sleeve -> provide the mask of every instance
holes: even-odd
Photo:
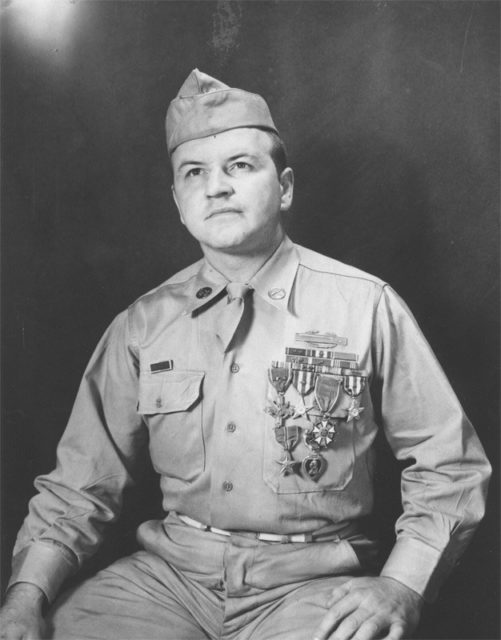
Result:
[[[396,542],[380,574],[396,579],[413,589],[429,601],[435,600],[439,588],[463,552],[484,512],[487,486],[491,468],[480,442],[434,355],[405,303],[386,285],[383,289],[375,319],[375,379],[381,390],[381,418],[387,439],[397,459],[409,461],[409,465],[402,471],[401,486],[403,512],[396,523]]]
[[[45,594],[49,602],[54,599],[63,581],[96,551],[102,540],[104,528],[118,517],[121,507],[123,490],[133,484],[134,473],[146,444],[147,436],[137,410],[137,359],[129,335],[128,313],[124,312],[115,319],[99,343],[84,374],[68,424],[58,446],[56,468],[50,473],[35,479],[35,486],[39,492],[30,502],[28,515],[17,537],[13,556],[13,571],[9,587],[18,582],[27,582],[37,585]]]

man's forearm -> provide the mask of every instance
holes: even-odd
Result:
[[[44,637],[44,624],[42,610],[46,600],[45,593],[37,586],[31,583],[21,582],[14,585],[8,590],[5,603],[0,611],[0,638],[7,640],[32,640]]]
[[[25,582],[20,582],[15,584],[8,590],[5,601],[4,606],[20,606],[29,608],[41,612],[43,607],[46,602],[46,598],[44,592],[36,585]]]

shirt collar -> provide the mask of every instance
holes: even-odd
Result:
[[[188,293],[188,300],[182,315],[189,315],[212,302],[215,298],[219,296],[226,286],[228,281],[223,275],[216,270],[204,259],[201,262],[201,266],[192,283],[190,291]]]
[[[259,296],[275,307],[280,310],[287,310],[289,301],[297,270],[299,263],[299,258],[297,250],[295,246],[289,238],[285,236],[281,244],[249,282]]]
[[[297,249],[290,239],[286,236],[275,251],[248,283],[255,291],[255,293],[279,310],[287,310],[290,297],[299,262]],[[193,280],[188,302],[185,307],[183,315],[189,315],[207,305],[220,295],[229,281],[204,259],[198,272]]]

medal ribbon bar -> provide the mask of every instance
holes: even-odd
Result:
[[[358,361],[358,357],[357,354],[344,352],[338,352],[321,349],[309,349],[290,347],[286,347],[286,354],[289,355],[324,358],[346,360]]]
[[[345,368],[350,369],[357,369],[357,362],[335,359],[300,356],[286,355],[286,361],[288,362],[301,364],[322,365],[333,367]]]

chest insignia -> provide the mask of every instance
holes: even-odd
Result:
[[[283,459],[277,460],[282,476],[299,473],[315,482],[321,477],[327,467],[327,461],[322,455],[322,451],[327,449],[335,443],[336,431],[341,423],[359,420],[364,409],[360,404],[360,398],[366,386],[367,373],[358,367],[358,354],[331,350],[339,345],[347,346],[348,340],[329,333],[311,332],[296,334],[296,341],[304,342],[318,348],[285,347],[285,362],[273,361],[268,371],[269,380],[278,397],[264,410],[274,418],[274,435],[284,452]],[[311,452],[301,461],[294,460],[292,452],[301,439]],[[284,398],[291,383],[300,395],[302,406],[296,407]],[[306,426],[295,425],[293,421],[301,417],[306,419]],[[312,398],[307,407],[306,399],[311,393]]]
[[[151,373],[157,373],[165,371],[169,371],[173,369],[174,368],[174,364],[173,360],[166,360],[168,361],[163,361],[155,363],[150,364],[150,369]]]
[[[322,334],[318,331],[310,331],[303,333],[297,333],[295,336],[295,341],[304,342],[313,346],[329,348],[330,347],[347,346],[348,342],[347,338],[338,336],[334,333],[326,333]]]

